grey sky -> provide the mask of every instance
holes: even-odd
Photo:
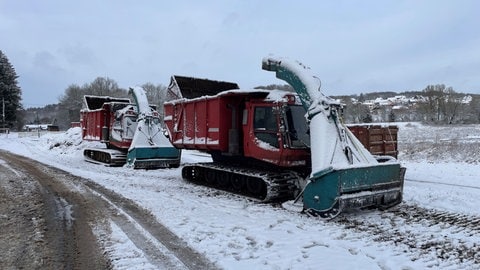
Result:
[[[359,1],[208,1],[159,1],[108,0],[100,1],[30,0],[20,1],[0,0],[0,49],[5,53],[16,70],[23,93],[23,104],[27,107],[35,107],[55,103],[69,85],[89,83],[99,76],[105,76],[115,80],[123,88],[148,82],[167,85],[172,74],[192,76],[237,82],[242,88],[281,82],[272,73],[261,70],[261,59],[270,54],[298,59],[311,68],[322,80],[322,89],[326,95],[350,94],[374,91],[391,91],[421,90],[428,84],[444,83],[460,92],[480,93],[480,0],[434,1]]]

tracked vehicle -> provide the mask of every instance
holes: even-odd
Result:
[[[126,164],[136,169],[150,169],[176,167],[180,166],[180,150],[174,148],[164,135],[160,122],[158,112],[152,107],[148,103],[144,90],[138,86],[130,90],[136,100],[133,104],[129,99],[100,96],[84,96],[85,108],[81,110],[81,117],[82,139],[88,141],[98,141],[106,144],[106,148],[90,148],[84,149],[84,156],[87,161],[112,166],[122,166]]]
[[[237,84],[188,77],[172,76],[167,95],[173,100],[165,103],[165,121],[171,142],[176,147],[182,149],[194,149],[210,153],[214,162],[208,163],[186,164],[182,170],[182,176],[187,180],[249,196],[264,202],[297,198],[302,200],[305,213],[333,218],[343,210],[352,208],[375,207],[387,208],[401,202],[403,190],[403,176],[405,171],[393,157],[379,157],[372,155],[341,121],[341,105],[319,92],[319,80],[310,73],[309,69],[297,62],[286,59],[265,58],[262,65],[263,69],[276,72],[277,77],[286,81],[294,88],[296,92],[257,90],[240,90]]]

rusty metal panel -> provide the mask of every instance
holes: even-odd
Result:
[[[398,127],[394,125],[367,125],[361,124],[363,125],[348,125],[348,127],[352,132],[359,140],[372,154],[377,155],[387,155],[392,156],[396,158],[398,157],[398,144],[397,139],[398,131]]]

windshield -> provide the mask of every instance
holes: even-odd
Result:
[[[303,106],[295,105],[287,106],[286,115],[287,130],[290,141],[290,146],[293,148],[303,148],[310,147],[310,139],[308,127],[305,116],[306,112]]]
[[[134,135],[136,127],[137,127],[136,118],[136,116],[126,116],[124,117],[123,130],[123,138],[128,139],[132,139]]]

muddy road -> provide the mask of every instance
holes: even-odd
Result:
[[[112,223],[122,230],[131,242],[142,251],[152,266],[159,269],[213,269],[217,267],[202,256],[160,223],[148,212],[129,200],[89,180],[77,177],[63,171],[11,153],[0,151],[0,231],[0,252],[1,256],[0,269],[112,269],[107,245]]]

